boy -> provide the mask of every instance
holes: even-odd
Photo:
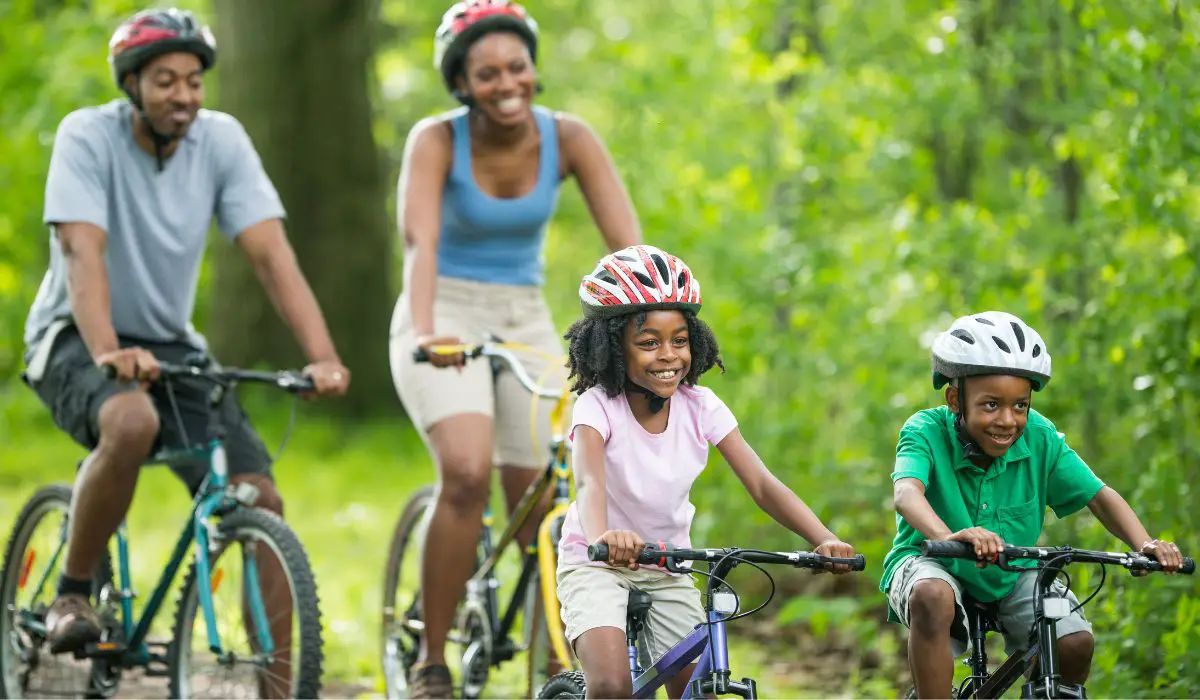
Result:
[[[999,311],[959,317],[932,345],[933,388],[945,388],[946,406],[920,411],[901,428],[893,474],[897,531],[880,586],[889,601],[889,621],[901,621],[910,628],[909,657],[918,697],[945,697],[952,683],[953,659],[966,651],[967,634],[963,592],[982,602],[996,602],[1009,654],[1026,649],[1033,620],[1034,571],[1016,573],[985,566],[984,561],[995,561],[1004,545],[1036,546],[1048,505],[1060,519],[1087,506],[1113,535],[1173,571],[1182,564],[1176,545],[1152,539],[1120,494],[1104,484],[1069,446],[1051,422],[1030,408],[1032,392],[1041,390],[1051,378],[1051,358],[1040,335],[1015,316]],[[1063,683],[1082,684],[1088,676],[1093,648],[1091,625],[1078,610],[1056,624]],[[981,563],[920,557],[920,543],[926,539],[959,541],[973,545]],[[1057,581],[1054,585],[1076,607],[1078,599]]]

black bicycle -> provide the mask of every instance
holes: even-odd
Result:
[[[1038,572],[1034,595],[1034,625],[1031,631],[1029,648],[1022,653],[1009,656],[993,675],[989,673],[985,644],[986,633],[1001,630],[995,615],[994,605],[973,600],[965,595],[963,602],[967,612],[970,653],[964,663],[972,670],[953,693],[956,698],[999,698],[1023,675],[1030,677],[1021,690],[1021,698],[1086,698],[1084,685],[1063,683],[1059,671],[1056,642],[1056,623],[1092,600],[1106,582],[1106,565],[1121,566],[1132,573],[1162,571],[1162,566],[1158,561],[1136,552],[1121,553],[1076,549],[1067,546],[1049,547],[1027,547],[1005,546],[995,565],[1006,571],[1021,572],[1029,569],[1010,565],[1012,560],[1033,560]],[[1067,565],[1076,563],[1101,565],[1101,582],[1089,596],[1073,608],[1070,601],[1051,587]],[[954,541],[924,541],[921,546],[923,555],[936,558],[977,559],[973,545]],[[1179,573],[1192,574],[1196,565],[1191,558],[1185,558]],[[910,688],[907,698],[916,698],[915,688]]]

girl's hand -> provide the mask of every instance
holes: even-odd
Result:
[[[854,549],[850,544],[834,539],[823,542],[814,549],[816,553],[827,557],[846,558],[853,558],[856,554]],[[852,570],[848,564],[826,564],[824,569],[814,569],[813,572],[819,574],[827,570],[831,571],[835,574],[843,574]]]
[[[608,545],[609,551],[608,564],[615,567],[623,566],[633,570],[639,569],[637,558],[644,548],[645,542],[637,533],[626,530],[607,530],[593,544],[603,543]]]

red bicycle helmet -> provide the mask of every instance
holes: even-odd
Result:
[[[701,308],[700,284],[683,261],[653,246],[643,244],[632,246],[610,254],[601,259],[594,270],[582,279],[579,292],[584,315],[589,318],[613,316],[643,310],[670,309],[697,311]]]
[[[508,0],[464,0],[453,5],[444,15],[435,35],[434,46],[434,66],[440,71],[447,89],[453,94],[457,92],[455,80],[462,70],[468,48],[478,39],[489,32],[500,31],[512,31],[519,35],[527,44],[531,56],[536,64],[538,37],[538,25],[522,6]]]
[[[136,72],[152,59],[171,52],[187,52],[196,55],[200,60],[204,70],[210,70],[216,61],[216,46],[214,37],[208,27],[200,24],[190,12],[174,8],[147,10],[137,13],[119,26],[110,40],[108,58],[114,80],[119,88],[124,89],[124,77],[132,72]]]

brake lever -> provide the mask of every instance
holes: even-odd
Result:
[[[997,562],[993,565],[1004,571],[1010,572],[1021,573],[1028,569],[1013,566],[1008,563],[1009,559],[1003,551],[997,556]]]

